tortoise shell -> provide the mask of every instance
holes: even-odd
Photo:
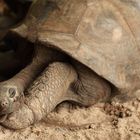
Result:
[[[25,22],[19,27],[13,30],[13,31],[30,40],[34,42],[34,34],[36,34],[39,41],[45,45],[51,44],[67,53],[69,55],[82,63],[110,82],[123,92],[125,92],[139,88],[140,78],[140,65],[139,67],[140,59],[140,51],[139,53],[140,45],[140,0],[55,0],[55,4],[57,5],[52,7],[51,9],[49,5],[43,8],[38,4],[34,4],[30,10]],[[33,12],[43,12],[43,16],[35,14]],[[51,10],[49,10],[47,13],[47,8]],[[54,2],[53,0],[48,2]]]

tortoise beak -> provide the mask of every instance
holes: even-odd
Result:
[[[4,98],[1,97],[0,104],[0,117],[6,114],[12,113],[14,108],[13,107],[13,102],[11,102],[8,98],[4,97],[6,98],[2,97]],[[15,104],[15,106],[16,106],[16,105]]]
[[[4,113],[7,109],[8,111],[8,109],[10,106],[10,104],[8,100],[6,99],[2,99],[4,100],[0,101],[0,115],[3,111]]]
[[[7,118],[8,114],[3,114],[5,115],[1,115],[0,118],[0,122],[4,122]]]

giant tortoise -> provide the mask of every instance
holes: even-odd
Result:
[[[0,96],[2,124],[10,128],[18,129],[26,127],[42,119],[46,114],[54,109],[60,102],[67,100],[77,102],[82,105],[89,106],[99,101],[105,101],[109,99],[112,86],[119,90],[118,99],[124,99],[125,96],[131,97],[139,95],[140,73],[139,63],[140,29],[139,31],[140,23],[140,2],[136,0],[61,0],[38,0],[33,3],[23,24],[16,28],[10,31],[34,43],[35,43],[35,53],[32,62],[26,68],[22,70],[12,78],[4,82],[0,83]],[[27,97],[24,98],[24,92]]]

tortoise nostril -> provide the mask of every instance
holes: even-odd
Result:
[[[1,105],[2,108],[8,107],[8,101],[4,100],[6,101],[2,101],[0,105]]]

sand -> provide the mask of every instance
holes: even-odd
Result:
[[[126,103],[116,105],[100,103],[95,105],[88,108],[81,107],[69,104],[70,103],[64,103],[60,105],[52,112],[45,118],[40,122],[25,129],[13,131],[14,130],[9,130],[1,126],[0,129],[1,129],[0,134],[0,140],[140,140],[140,102],[139,98],[134,100]]]

